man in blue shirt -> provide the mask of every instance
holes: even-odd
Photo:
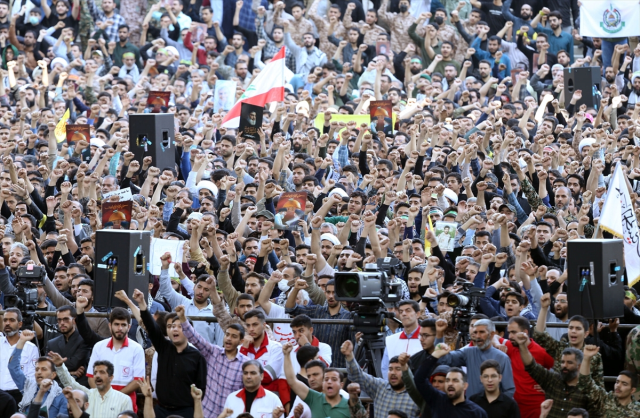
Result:
[[[471,332],[472,346],[468,346],[458,350],[453,351],[441,357],[438,363],[454,367],[459,367],[466,366],[468,375],[468,387],[467,394],[471,396],[484,391],[480,377],[480,367],[483,362],[490,359],[498,361],[500,365],[503,375],[500,391],[509,396],[513,396],[515,389],[511,365],[511,361],[505,353],[492,346],[492,340],[495,333],[495,326],[492,321],[485,319],[481,319],[475,323]],[[443,319],[436,322],[436,328],[439,336],[446,325]],[[436,344],[444,342],[443,338],[436,338],[435,342]]]
[[[571,64],[574,60],[573,41],[573,36],[569,33],[562,31],[562,16],[560,12],[556,11],[550,12],[548,8],[543,8],[531,23],[531,27],[537,31],[548,35],[549,53],[557,55],[558,51],[563,50],[569,52]],[[541,19],[543,15],[548,15],[549,29],[539,25]]]
[[[34,339],[35,334],[33,331],[25,330],[20,333],[20,338],[11,356],[8,366],[9,371],[14,382],[23,395],[22,401],[19,403],[18,407],[21,412],[27,412],[37,394],[40,390],[42,384],[46,390],[39,404],[37,402],[32,404],[47,412],[48,416],[55,417],[59,414],[67,414],[67,400],[62,392],[62,388],[54,381],[57,375],[55,370],[55,366],[52,361],[46,358],[40,358],[36,361],[34,377],[29,378],[25,376],[21,368],[20,361],[23,349],[28,340]]]
[[[482,34],[479,34],[469,47],[475,49],[474,55],[479,61],[484,60],[488,61],[494,69],[493,72],[495,75],[496,71],[495,66],[498,65],[497,73],[500,80],[510,75],[511,73],[511,65],[510,60],[507,55],[503,54],[500,50],[502,39],[496,35],[489,37],[487,45],[488,52],[480,49],[482,38]]]

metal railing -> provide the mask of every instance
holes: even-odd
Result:
[[[312,319],[314,324],[339,325],[353,325],[353,321],[346,319]],[[193,321],[218,322],[217,318],[209,316],[187,316],[187,318]],[[84,315],[89,318],[108,318],[110,314],[101,312],[85,312]],[[294,318],[267,318],[265,322],[272,323],[290,323]],[[566,328],[569,323],[546,323],[547,328]],[[36,311],[35,314],[41,316],[55,316],[57,311]],[[617,329],[632,329],[638,326],[637,324],[619,324]],[[618,376],[604,376],[604,382],[615,382]],[[493,323],[497,326],[507,326],[509,322],[503,321],[496,321]],[[536,322],[535,320],[531,320],[531,325],[535,326]],[[0,310],[0,315],[4,314],[5,310]]]

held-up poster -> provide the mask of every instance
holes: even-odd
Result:
[[[102,202],[101,208],[102,210],[102,221],[103,229],[129,229],[131,221],[133,201],[126,201],[124,202]]]

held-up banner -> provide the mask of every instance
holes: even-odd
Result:
[[[599,225],[601,229],[610,233],[624,241],[624,258],[628,285],[633,286],[636,282],[640,281],[640,233],[633,205],[620,163],[618,163],[609,184],[609,189],[600,217]]]
[[[582,0],[582,4],[580,8],[580,36],[587,36],[605,38],[614,38],[636,36],[640,35],[640,3],[636,0],[614,0],[610,1],[596,0]]]

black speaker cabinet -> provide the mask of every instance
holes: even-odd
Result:
[[[94,305],[98,307],[127,307],[121,301],[114,297],[115,291],[124,290],[131,299],[134,289],[138,289],[148,296],[148,287],[150,275],[148,266],[149,260],[151,236],[151,231],[105,230],[97,230],[96,235],[95,285]]]
[[[567,297],[568,301],[569,316],[581,315],[588,319],[606,319],[624,316],[623,305],[624,292],[623,273],[623,241],[619,239],[580,239],[567,242],[568,277],[567,281],[568,291]]]
[[[599,67],[586,67],[582,68],[564,68],[564,91],[565,103],[569,103],[575,90],[582,90],[582,98],[576,103],[575,107],[576,111],[583,104],[596,109],[599,109],[601,97],[600,87],[602,80],[601,71]]]
[[[129,119],[130,141],[130,151],[135,154],[135,159],[142,164],[143,158],[149,156],[153,158],[152,165],[162,170],[167,167],[175,168],[175,146],[174,144],[175,134],[174,114],[159,114],[147,113],[145,114],[130,114]]]

